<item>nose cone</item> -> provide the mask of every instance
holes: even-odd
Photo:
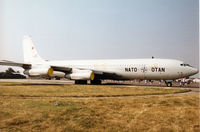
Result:
[[[200,71],[198,69],[194,68],[192,70],[192,74],[196,74]]]

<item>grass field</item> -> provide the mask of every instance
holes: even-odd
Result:
[[[15,83],[0,83],[0,131],[115,131],[173,131],[199,131],[199,94],[170,96],[162,96],[136,97],[139,95],[150,95],[155,94],[155,95],[175,93],[186,92],[189,90],[179,89],[141,87],[113,86],[77,85],[47,85],[37,84]],[[116,96],[121,98],[108,98],[111,97],[116,97]],[[107,98],[97,98],[99,97],[109,97]],[[75,98],[77,97],[83,97],[81,98]]]

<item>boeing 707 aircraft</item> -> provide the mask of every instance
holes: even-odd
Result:
[[[75,80],[75,84],[87,84],[87,80],[90,80],[91,84],[101,84],[101,80],[109,79],[114,80],[130,80],[134,79],[149,80],[164,80],[167,86],[172,86],[172,81],[179,78],[188,77],[197,73],[198,73],[198,70],[190,65],[178,60],[168,59],[130,59],[96,60],[80,60],[58,61],[47,61],[41,58],[36,49],[30,37],[28,36],[24,36],[23,43],[24,63],[18,63],[10,61],[5,61],[7,60],[0,61],[0,65],[16,66],[24,68],[24,74],[31,76],[41,76],[52,77],[50,76],[64,77],[73,80]]]

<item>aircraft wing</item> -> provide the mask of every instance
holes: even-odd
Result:
[[[106,72],[98,70],[94,70],[85,68],[80,68],[76,67],[75,69],[84,70],[89,70],[93,71],[96,77],[102,79],[110,79],[108,78],[112,79],[116,79],[116,80],[121,78],[121,76],[120,76],[115,73],[110,72]],[[56,66],[52,66],[51,64],[51,69],[52,67],[54,71],[60,71],[66,73],[71,73],[73,68],[69,67]]]
[[[21,67],[25,69],[31,69],[31,64],[19,63],[14,62],[12,61],[2,60],[1,62],[0,60],[0,65],[13,66]]]
[[[19,63],[11,61],[5,60],[1,60],[0,63],[0,65],[10,66],[14,66],[21,67],[25,69],[31,69],[32,65],[30,64],[23,63]],[[100,71],[96,70],[92,70],[96,76],[98,76],[98,77],[103,79],[104,78],[114,78],[119,79],[117,78],[121,76],[119,76],[114,73]],[[57,66],[50,65],[51,67],[54,71],[58,71],[66,73],[70,73],[72,72],[72,68],[71,67],[67,67]],[[78,67],[75,69],[86,70],[90,70],[92,69],[86,69],[78,68]]]
[[[121,76],[116,74],[117,73],[107,72],[96,71],[95,70],[93,71],[96,77],[100,79],[110,79],[117,80],[121,79]]]
[[[117,80],[121,78],[122,77],[114,73],[110,72],[106,72],[98,70],[94,70],[85,68],[80,68],[76,67],[76,69],[83,70],[89,70],[93,71],[96,77],[100,79],[116,79]],[[51,64],[51,69],[52,67],[54,71],[60,71],[66,73],[71,73],[72,72],[72,68],[70,67],[55,66],[52,66]]]
[[[19,63],[11,61],[5,60],[1,60],[0,63],[0,65],[11,66],[21,67],[25,69],[31,69],[32,65],[30,64],[23,63]],[[72,68],[66,67],[55,66],[51,66],[51,69],[52,67],[54,71],[61,71],[66,73],[67,72],[71,72]]]
[[[112,79],[117,80],[121,79],[121,76],[116,74],[116,73],[111,72],[107,72],[98,70],[84,69],[80,68],[80,70],[89,70],[93,71],[96,77],[100,79]],[[78,67],[77,69],[79,69]]]
[[[116,76],[116,74],[115,73],[105,72],[97,70],[93,70],[85,68],[80,68],[76,67],[75,69],[84,70],[89,70],[93,71],[95,75],[102,76],[106,76],[104,75],[109,76]],[[73,68],[69,67],[56,66],[52,66],[51,64],[51,68],[55,71],[59,71],[67,73],[71,73]]]

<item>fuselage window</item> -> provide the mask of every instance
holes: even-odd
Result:
[[[184,66],[193,67],[188,64],[180,64],[180,66]]]

